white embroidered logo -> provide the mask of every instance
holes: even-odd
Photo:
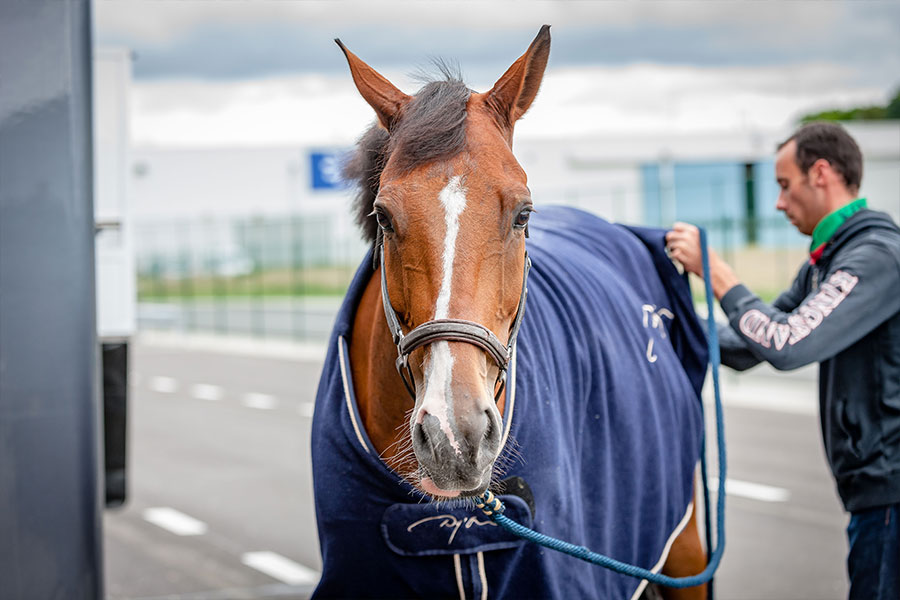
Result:
[[[657,309],[656,305],[642,304],[643,320],[643,326],[647,328],[659,330],[660,334],[663,339],[667,337],[665,328],[663,324],[662,317],[666,317],[670,320],[674,319],[674,314],[668,309],[664,307]],[[651,335],[649,339],[645,355],[649,363],[655,363],[659,356],[653,353],[654,339]]]
[[[494,526],[498,525],[492,521],[481,521],[475,516],[469,516],[461,519],[449,513],[445,514],[428,517],[418,520],[407,527],[407,531],[410,532],[415,528],[427,522],[438,521],[438,528],[446,528],[451,530],[447,544],[450,545],[456,536],[460,528],[464,526],[466,530],[473,527]]]
[[[787,344],[793,345],[805,338],[822,323],[849,294],[858,282],[858,277],[842,271],[836,271],[819,289],[818,293],[787,319],[787,323],[774,322],[764,313],[756,309],[749,310],[741,316],[739,323],[740,330],[747,338],[766,348],[774,346],[779,352]]]

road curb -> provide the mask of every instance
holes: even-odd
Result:
[[[323,362],[327,351],[327,344],[312,342],[296,342],[285,340],[262,339],[245,337],[208,334],[153,331],[140,331],[136,337],[136,343],[145,346],[197,350],[227,354],[268,357],[272,358],[313,362]]]

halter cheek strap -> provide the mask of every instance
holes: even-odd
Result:
[[[384,311],[387,323],[398,352],[398,357],[395,364],[407,390],[414,400],[416,395],[413,375],[407,359],[414,350],[437,341],[455,341],[469,343],[479,347],[491,357],[499,368],[498,376],[494,386],[500,385],[495,395],[496,402],[504,390],[508,365],[523,317],[527,295],[527,277],[532,264],[526,251],[522,287],[516,314],[509,332],[508,344],[504,345],[490,329],[478,323],[461,319],[434,319],[423,324],[404,334],[399,320],[391,304],[388,292],[385,270],[383,245],[379,244],[376,248],[381,274],[381,288]]]

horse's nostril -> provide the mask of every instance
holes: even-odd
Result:
[[[424,418],[418,423],[413,426],[412,433],[413,448],[421,456],[428,456],[433,460],[437,460],[445,445],[447,445],[444,441],[445,435],[441,428],[440,421],[432,415],[423,412]]]
[[[412,433],[413,441],[414,445],[417,444],[424,447],[427,443],[428,437],[424,427],[420,424],[416,424],[413,428]]]
[[[483,439],[490,440],[493,435],[495,426],[494,421],[491,414],[489,410],[485,410],[485,415],[487,423],[483,436]]]

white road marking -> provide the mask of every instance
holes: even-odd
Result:
[[[309,585],[317,583],[320,578],[320,573],[273,552],[264,551],[246,553],[242,555],[242,563],[282,582],[293,585]]]
[[[196,384],[192,386],[191,395],[195,398],[203,400],[216,401],[221,400],[223,395],[223,391],[221,387],[209,384]]]
[[[308,418],[312,418],[314,411],[314,406],[315,406],[313,402],[302,402],[298,407],[298,412],[301,417]]]
[[[205,534],[207,530],[206,524],[174,509],[166,507],[158,507],[156,508],[150,508],[143,511],[143,518],[147,521],[172,533],[181,536],[192,536]]]
[[[242,403],[245,407],[263,410],[271,410],[277,407],[278,402],[276,398],[270,395],[261,393],[252,392],[244,395],[242,399]]]
[[[785,502],[790,499],[791,494],[789,490],[762,484],[731,479],[726,479],[725,486],[726,494],[732,496],[736,496],[766,502]],[[710,477],[709,482],[709,486],[712,493],[715,494],[718,486],[718,479],[714,477]]]
[[[162,376],[156,376],[150,379],[149,385],[150,389],[159,393],[174,393],[178,387],[178,382],[174,378]]]

